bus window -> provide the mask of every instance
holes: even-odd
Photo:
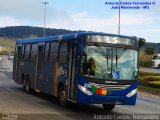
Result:
[[[53,42],[50,44],[50,48],[49,61],[52,62],[56,62],[57,57],[58,53],[58,47],[59,43],[57,42]]]
[[[15,53],[17,54],[19,55],[17,55],[19,60],[23,59],[22,58],[22,47],[18,47],[15,49]]]
[[[37,44],[32,44],[31,52],[30,59],[34,61],[36,59],[37,51]]]
[[[23,44],[22,49],[22,59],[24,59],[25,53],[25,46],[27,45]]]
[[[29,57],[31,44],[27,44],[25,48],[24,56],[24,60],[29,60]]]
[[[44,60],[47,61],[48,61],[49,48],[49,43],[46,43],[45,48],[45,53]]]
[[[69,52],[68,45],[69,45],[68,42],[62,42],[60,45],[59,59],[59,62],[62,63],[67,63],[68,53]]]

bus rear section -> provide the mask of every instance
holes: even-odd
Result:
[[[104,109],[108,110],[112,110],[116,105],[135,105],[136,101],[137,94],[138,76],[138,59],[139,41],[136,37],[131,37],[108,34],[101,33],[87,32],[82,32],[84,33],[73,34],[54,37],[41,38],[25,40],[26,41],[21,40],[17,42],[16,48],[16,52],[14,60],[14,67],[13,76],[15,82],[24,86],[25,91],[29,91],[30,89],[34,89],[38,92],[42,92],[48,94],[58,97],[61,105],[66,106],[68,101],[83,104],[103,104]]]

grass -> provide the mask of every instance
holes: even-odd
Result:
[[[153,81],[149,83],[156,84],[160,85],[160,81]]]
[[[160,76],[141,76],[142,79],[148,79],[150,78],[155,79],[153,78],[157,79],[160,79]]]
[[[154,88],[159,88],[160,90],[160,81],[151,81],[153,82],[148,82],[148,86]]]
[[[141,73],[139,77],[139,85],[140,83],[139,88],[140,90],[153,93],[160,94],[160,75],[155,74],[154,76],[154,74],[146,73]]]
[[[160,89],[159,88],[155,88],[142,85],[139,85],[138,88],[140,90],[148,92],[160,94]]]

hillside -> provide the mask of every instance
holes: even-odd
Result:
[[[8,27],[0,28],[0,37],[15,38],[26,38],[34,36],[35,37],[42,37],[43,35],[43,30],[45,30],[41,27],[37,27],[25,26],[15,26],[13,27]],[[56,35],[65,34],[76,32],[79,32],[77,31],[73,31],[62,29],[54,29],[46,28],[46,36],[52,36]]]
[[[142,49],[142,51],[143,51],[148,48],[150,47],[155,48],[155,52],[158,53],[160,53],[160,43],[152,43],[149,42],[145,43],[145,44]]]

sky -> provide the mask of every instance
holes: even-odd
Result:
[[[48,28],[64,29],[71,30],[81,30],[101,32],[109,33],[118,34],[118,21],[119,9],[111,9],[112,5],[104,4],[107,2],[118,2],[119,0],[46,0],[48,3],[46,7],[46,22],[45,26]],[[142,37],[148,42],[160,43],[160,0],[121,0],[123,2],[133,2],[140,2],[150,2],[155,4],[149,5],[149,9],[121,9],[121,27],[120,32],[122,35]],[[13,26],[33,26],[44,27],[44,4],[42,4],[42,0],[0,0],[0,27]],[[133,5],[138,6],[143,7],[144,5]],[[124,5],[127,6],[131,6],[131,5]]]

